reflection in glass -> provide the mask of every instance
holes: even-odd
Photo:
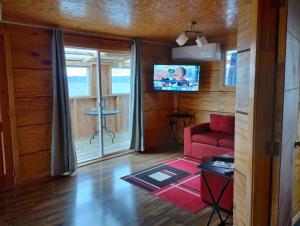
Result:
[[[237,51],[235,50],[230,50],[225,52],[224,73],[224,86],[235,87],[236,85],[236,77],[237,59]]]

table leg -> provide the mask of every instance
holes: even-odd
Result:
[[[114,143],[115,135],[115,133],[107,128],[107,125],[106,116],[103,116],[103,120],[104,118],[103,123],[103,124],[102,128],[107,131],[108,135],[111,137],[112,141],[112,143]]]
[[[169,126],[171,130],[171,132],[176,142],[177,139],[175,131],[176,121],[176,119],[172,117],[169,117]]]
[[[204,172],[203,170],[202,174],[205,184],[208,190],[213,203],[213,210],[207,225],[208,226],[210,225],[212,218],[215,212],[217,212],[218,216],[220,220],[220,224],[218,225],[222,226],[225,225],[228,218],[232,209],[228,212],[228,214],[224,220],[223,219],[221,215],[220,209],[219,207],[219,203],[223,194],[228,186],[230,181],[230,179],[227,179],[227,180],[220,191],[220,192],[216,201],[215,199],[209,185]]]
[[[96,130],[90,138],[90,145],[92,140],[92,139],[96,138],[94,137],[99,133],[98,129],[97,132]]]
[[[184,128],[186,127],[186,123],[183,117],[182,120]]]

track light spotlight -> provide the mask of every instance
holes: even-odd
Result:
[[[201,37],[198,36],[195,41],[196,41],[196,42],[198,46],[198,47],[202,47],[208,43],[207,38],[206,40],[205,36],[201,36]]]
[[[188,40],[188,36],[187,38],[186,32],[183,32],[183,33],[179,35],[179,36],[176,40],[177,44],[181,46],[185,44]]]
[[[207,44],[208,43],[207,40],[201,31],[196,31],[195,28],[194,28],[197,23],[194,21],[193,20],[190,24],[190,30],[186,30],[182,33],[180,34],[176,40],[177,44],[180,46],[181,46],[185,45],[189,38],[188,35],[193,35],[197,37],[196,40],[195,40],[198,46],[201,47]]]

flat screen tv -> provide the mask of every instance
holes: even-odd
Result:
[[[154,65],[153,86],[154,91],[168,91],[183,92],[187,92],[198,91],[199,89],[200,65]]]

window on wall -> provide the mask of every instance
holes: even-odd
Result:
[[[236,85],[236,77],[237,59],[237,50],[227,50],[229,51],[225,51],[224,62],[224,86],[227,87],[235,87]]]
[[[87,66],[67,66],[67,74],[68,82],[69,96],[71,97],[75,97],[90,96],[90,89],[89,78],[90,68]]]
[[[128,68],[112,68],[111,73],[112,90],[112,94],[129,94],[130,92],[130,69]]]

